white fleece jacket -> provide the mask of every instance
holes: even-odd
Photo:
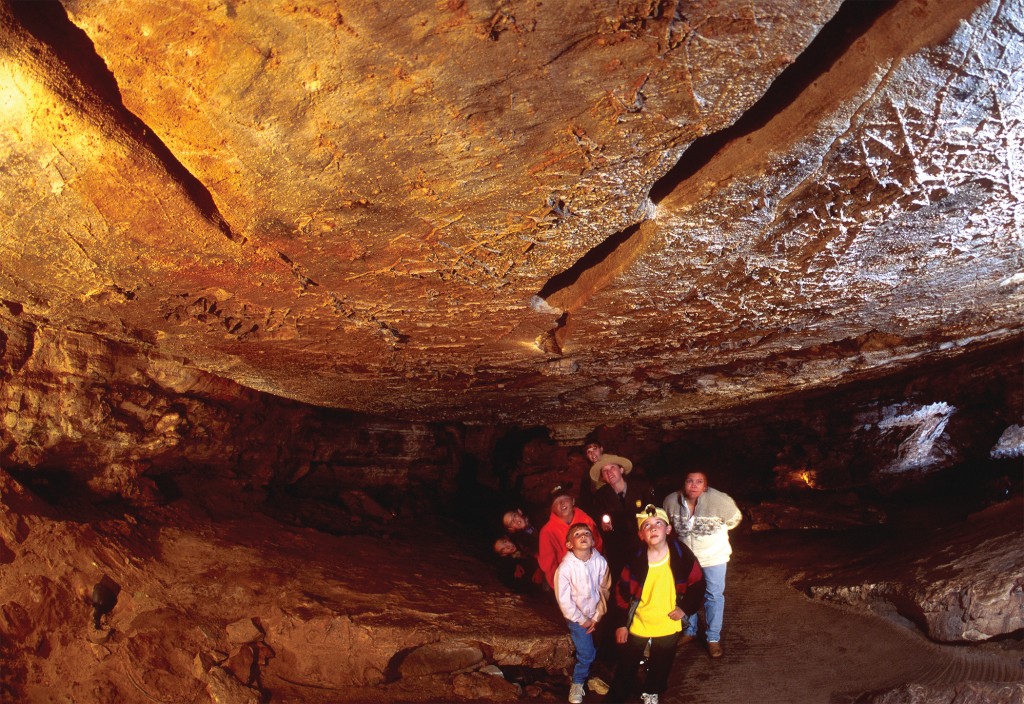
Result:
[[[581,625],[588,619],[599,621],[607,611],[607,601],[610,591],[611,579],[606,559],[594,548],[589,559],[582,562],[571,550],[564,556],[555,573],[554,581],[556,597],[562,614],[566,619]]]

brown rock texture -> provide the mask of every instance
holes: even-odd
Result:
[[[490,570],[483,570],[473,544],[455,542],[440,528],[422,520],[401,529],[358,536],[335,536],[274,521],[246,503],[246,493],[200,484],[175,503],[131,512],[116,505],[46,505],[0,469],[0,535],[3,547],[0,586],[0,698],[4,701],[46,701],[58,696],[84,702],[207,701],[239,703],[265,701],[269,692],[282,701],[444,701],[453,699],[453,672],[490,663],[559,669],[570,663],[570,645],[563,625],[503,588]],[[105,576],[121,587],[117,600],[94,628],[89,592]]]
[[[862,563],[841,568],[830,575],[808,579],[803,586],[814,597],[876,610],[881,613],[897,613],[920,626],[929,637],[940,642],[980,641],[1024,630],[1024,535],[1021,531],[1021,518],[1024,514],[1024,502],[1020,498],[998,504],[970,518],[968,522],[937,531],[932,539],[914,546],[896,544],[868,550]]]
[[[632,417],[680,419],[751,400],[872,376],[1020,335],[1022,315],[1020,163],[1021,7],[1001,2],[758,2],[415,2],[396,4],[184,0],[175,4],[84,0],[37,3],[0,2],[0,65],[5,124],[0,139],[5,216],[0,234],[0,299],[43,334],[76,333],[170,358],[250,388],[309,403],[411,419],[544,423],[570,439],[597,423]]]

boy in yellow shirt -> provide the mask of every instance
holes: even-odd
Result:
[[[695,614],[699,608],[705,588],[701,567],[690,550],[676,541],[668,539],[672,529],[666,510],[648,504],[637,516],[640,539],[644,544],[626,565],[617,584],[615,597],[623,619],[616,631],[616,641],[623,646],[612,685],[605,702],[625,702],[636,682],[638,668],[648,647],[647,674],[641,697],[644,704],[658,704],[659,697],[667,688],[668,677],[675,657],[676,647],[687,616]]]

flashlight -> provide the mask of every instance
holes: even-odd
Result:
[[[611,516],[607,514],[602,515],[602,523],[605,530],[612,530],[611,520]]]

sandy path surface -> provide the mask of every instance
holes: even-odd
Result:
[[[796,536],[746,535],[735,541],[735,550],[727,581],[725,626],[723,630],[724,658],[712,661],[701,642],[681,647],[664,702],[715,704],[842,704],[853,701],[859,693],[888,688],[904,683],[947,684],[973,680],[1020,681],[1024,678],[1023,653],[1019,642],[982,648],[933,644],[913,629],[888,619],[811,600],[788,584],[802,559],[812,559],[816,550],[827,549],[827,543],[808,540],[801,547]]]

